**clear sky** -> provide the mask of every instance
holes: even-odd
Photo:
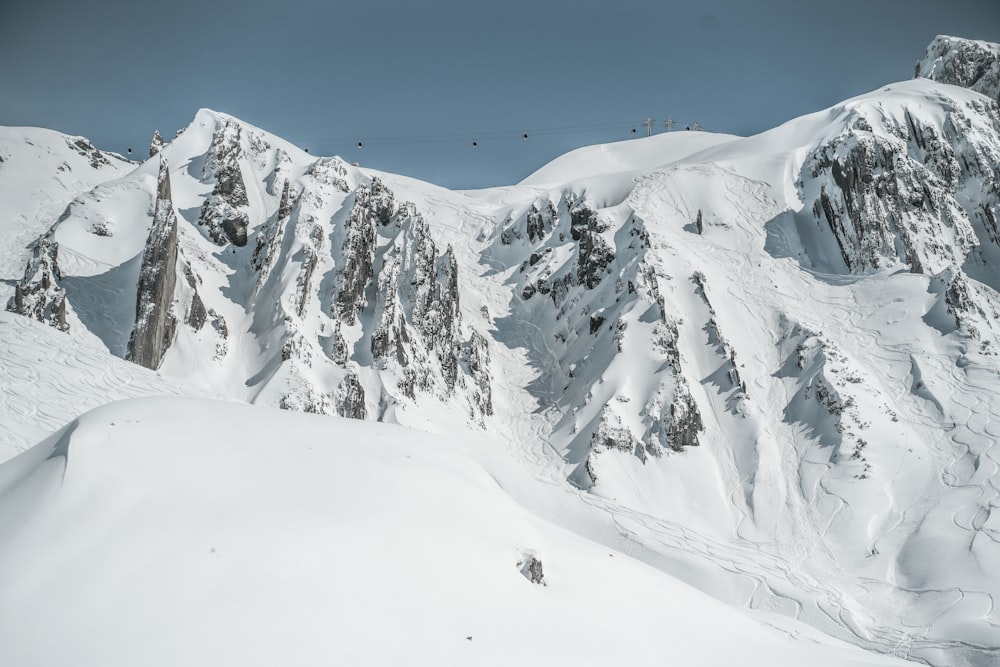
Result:
[[[516,182],[559,154],[583,145],[626,139],[646,116],[737,134],[751,134],[893,81],[908,79],[929,40],[940,33],[1000,42],[1000,0],[503,0],[155,0],[0,0],[0,124],[41,126],[90,137],[101,148],[145,156],[154,128],[169,138],[203,106],[230,113],[323,155],[337,154],[349,160],[453,187],[482,187]]]

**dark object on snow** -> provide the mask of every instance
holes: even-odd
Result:
[[[542,566],[542,562],[534,556],[528,556],[523,560],[518,562],[518,566],[522,575],[534,584],[547,585],[545,581]]]

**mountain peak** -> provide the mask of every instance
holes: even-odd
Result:
[[[917,63],[915,71],[915,78],[926,78],[940,82],[965,87],[986,95],[995,100],[1000,100],[1000,44],[943,35],[938,35],[927,48],[924,58]]]

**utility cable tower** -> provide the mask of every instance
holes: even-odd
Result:
[[[664,122],[664,126],[665,126],[668,132],[672,132],[674,127],[676,123],[672,117],[668,117],[668,119]]]
[[[643,121],[643,125],[647,128],[647,137],[651,136],[652,132],[652,129],[655,124],[655,120],[651,117],[646,117],[648,118]]]

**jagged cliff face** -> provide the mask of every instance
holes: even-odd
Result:
[[[170,374],[201,374],[211,384],[222,382],[249,400],[291,409],[363,419],[398,419],[401,412],[428,403],[453,411],[477,426],[492,414],[491,339],[482,323],[464,321],[459,295],[465,290],[454,252],[413,203],[396,196],[386,183],[335,158],[316,159],[276,138],[221,114],[202,112],[189,130],[167,145],[157,132],[150,149],[157,156],[121,180],[112,180],[75,199],[52,228],[36,241],[25,273],[9,299],[9,308],[66,330],[75,327],[100,339],[110,350],[138,364]],[[59,242],[70,238],[72,262],[65,289],[59,265]],[[114,304],[127,299],[135,305],[129,310]]]
[[[534,182],[493,191],[458,193],[307,154],[277,137],[222,114],[203,111],[178,138],[157,148],[170,170],[151,161],[78,197],[17,263],[27,267],[8,307],[79,336],[93,335],[113,353],[257,404],[442,430],[478,429],[546,484],[584,488],[587,505],[607,509],[623,542],[653,565],[704,573],[721,582],[713,593],[740,604],[784,611],[872,649],[905,653],[938,664],[995,665],[996,628],[948,596],[1000,602],[1000,529],[994,523],[1000,462],[994,460],[1000,305],[1000,116],[979,45],[933,43],[922,77],[966,85],[966,90],[923,78],[896,84],[748,139],[677,132],[646,140],[630,171],[629,144],[595,148]],[[944,549],[954,568],[929,567],[924,546]]]
[[[164,354],[172,342],[177,321],[172,309],[177,272],[178,245],[177,240],[177,221],[172,200],[168,165],[166,159],[161,159],[157,184],[157,191],[153,218],[142,259],[137,288],[135,324],[129,342],[125,359],[154,370],[159,367]]]
[[[203,170],[203,180],[215,182],[210,197],[206,198],[202,207],[199,222],[216,244],[223,245],[228,242],[238,246],[245,246],[247,242],[247,228],[249,224],[247,190],[241,171],[241,156],[240,125],[226,119],[213,135],[211,147],[205,159]]]
[[[641,216],[619,206],[600,209],[581,194],[572,191],[531,203],[526,209],[509,216],[489,251],[491,258],[504,258],[516,271],[517,281],[512,309],[514,316],[553,334],[543,349],[548,354],[537,362],[549,369],[537,392],[540,400],[563,415],[556,429],[569,462],[575,466],[569,478],[579,486],[590,488],[599,480],[601,454],[610,451],[625,452],[641,463],[668,450],[679,451],[697,445],[703,427],[697,403],[691,396],[678,349],[677,311],[668,307],[659,285],[670,277],[660,274],[652,258],[650,233]],[[625,347],[639,346],[642,339],[653,343],[648,360],[661,370],[655,376],[656,391],[650,396],[633,396],[600,387],[602,377],[625,363]]]
[[[928,47],[924,58],[916,63],[915,76],[970,89],[990,97],[995,101],[1000,102],[1000,49],[998,45],[986,42],[939,35]]]
[[[928,114],[902,103],[892,104],[862,102],[847,110],[846,129],[811,153],[804,165],[799,184],[816,224],[828,231],[836,241],[840,261],[822,254],[823,237],[809,249],[816,266],[832,271],[858,273],[900,265],[914,272],[935,273],[953,265],[961,266],[975,249],[978,258],[992,257],[998,246],[997,219],[1000,207],[1000,113],[995,102],[976,96],[940,96],[934,113]],[[883,99],[903,95],[889,92]]]
[[[22,279],[16,283],[14,296],[7,303],[7,310],[47,323],[61,331],[67,331],[69,327],[66,318],[66,299],[65,290],[59,285],[58,244],[47,235],[38,239],[33,245],[31,254]]]
[[[294,380],[286,382],[278,404],[314,412],[348,416],[384,416],[387,411],[428,400],[459,405],[473,422],[492,414],[489,387],[489,347],[483,335],[463,323],[459,307],[460,277],[451,247],[439,251],[428,224],[412,202],[398,202],[393,192],[378,178],[358,180],[341,160],[319,161],[308,168],[294,203],[289,185],[284,185],[275,218],[258,230],[252,264],[256,272],[257,300],[293,284],[295,288],[280,295],[274,317],[282,322],[273,332],[282,338],[282,358]],[[335,392],[313,377],[325,373],[338,378]],[[369,369],[370,384],[366,387],[358,380],[361,369]],[[323,334],[318,340],[312,334],[317,325]]]

